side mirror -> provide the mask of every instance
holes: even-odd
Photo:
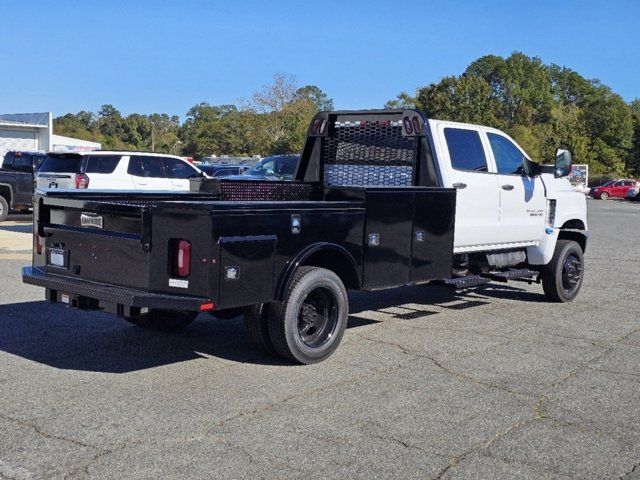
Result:
[[[555,178],[559,178],[567,176],[571,173],[572,169],[572,155],[570,151],[565,149],[558,149],[556,153],[554,172]]]

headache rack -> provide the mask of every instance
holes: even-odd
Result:
[[[328,187],[383,187],[438,186],[428,138],[428,123],[420,112],[413,110],[376,110],[365,112],[324,112],[317,114],[311,124],[302,157],[295,178],[310,182],[319,181]]]

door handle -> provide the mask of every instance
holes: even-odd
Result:
[[[458,182],[457,183],[453,183],[452,186],[453,187],[457,189],[463,189],[467,187],[467,185],[466,183]]]
[[[509,191],[514,189],[514,186],[509,184],[504,184],[506,185],[502,185],[501,189]]]

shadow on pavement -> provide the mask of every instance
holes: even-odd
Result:
[[[0,305],[0,350],[36,362],[61,369],[111,373],[124,373],[202,358],[214,357],[244,363],[268,365],[290,365],[285,361],[260,353],[250,344],[245,335],[241,317],[231,320],[219,320],[203,314],[188,328],[179,333],[165,333],[138,327],[114,316],[98,312],[83,312],[42,301]],[[393,314],[394,318],[412,319],[439,313],[428,308],[432,306],[455,309],[463,309],[486,304],[494,297],[538,302],[545,297],[516,288],[501,285],[462,293],[445,287],[407,287],[367,294],[357,292],[350,294],[351,314],[369,310],[378,310],[405,304],[415,304],[416,309],[407,308],[405,313]],[[379,322],[350,315],[348,328],[355,328]]]

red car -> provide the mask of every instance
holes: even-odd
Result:
[[[605,200],[609,198],[626,198],[629,190],[640,187],[640,181],[625,179],[619,180],[612,180],[600,186],[596,187],[590,189],[589,194],[593,198]]]

